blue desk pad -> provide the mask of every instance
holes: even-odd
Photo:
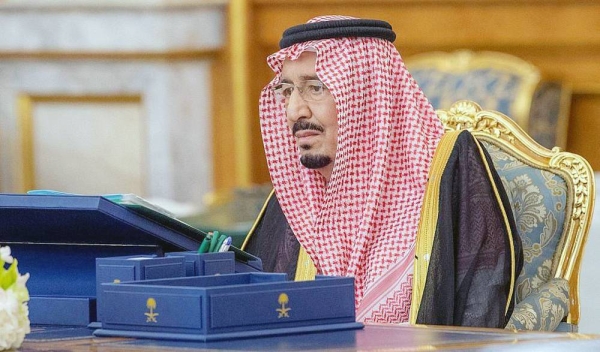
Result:
[[[93,330],[86,327],[76,326],[69,326],[37,325],[32,325],[30,333],[26,335],[26,340],[34,342],[53,341],[62,341],[80,339],[84,339],[92,337]]]
[[[54,324],[85,325],[96,320],[96,297],[95,258],[149,254],[161,256],[168,252],[196,251],[206,234],[182,222],[162,214],[137,207],[132,207],[116,204],[100,196],[0,194],[0,243],[10,246],[13,254],[19,261],[20,272],[31,274],[27,286],[32,298],[30,302],[30,320],[35,324]],[[230,251],[235,253],[235,266],[243,271],[257,271],[261,269],[260,259],[231,246]]]
[[[321,276],[312,281],[286,281],[286,274],[264,273],[244,273],[213,276],[205,276],[112,283],[103,283],[101,287],[102,303],[99,307],[102,317],[102,328],[93,333],[97,336],[112,336],[197,341],[225,340],[250,337],[363,328],[363,324],[355,322],[354,278]]]

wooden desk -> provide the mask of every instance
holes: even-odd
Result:
[[[552,350],[600,350],[600,336],[569,333],[517,332],[495,329],[477,329],[433,326],[397,326],[371,325],[359,330],[352,330],[267,337],[203,343],[199,342],[165,341],[119,338],[102,338],[90,337],[68,340],[40,341],[26,340],[20,351],[46,351],[50,350],[107,352],[114,351],[204,351],[209,350],[250,351],[311,351],[318,350],[341,351],[373,351],[444,350],[524,350],[531,351],[531,349],[547,351]]]

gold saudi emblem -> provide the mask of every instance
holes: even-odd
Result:
[[[275,311],[279,312],[278,318],[289,317],[289,316],[288,312],[292,309],[285,307],[287,306],[285,305],[289,303],[289,299],[286,293],[281,293],[278,299],[278,303],[282,306]]]
[[[148,298],[146,302],[146,306],[150,310],[144,314],[148,317],[147,318],[146,322],[152,322],[157,323],[156,316],[160,315],[159,314],[154,312],[156,308],[156,300],[153,298]]]

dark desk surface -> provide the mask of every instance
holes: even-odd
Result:
[[[91,351],[98,352],[121,351],[197,351],[216,350],[239,351],[313,351],[318,350],[341,351],[402,351],[425,350],[520,351],[564,351],[570,349],[574,351],[587,350],[600,350],[600,335],[589,335],[570,333],[517,332],[492,329],[476,329],[430,326],[397,326],[371,325],[359,330],[352,330],[254,338],[203,343],[199,342],[165,341],[122,338],[106,338],[86,336],[70,339],[45,338],[41,335],[31,334],[21,347],[20,351]]]

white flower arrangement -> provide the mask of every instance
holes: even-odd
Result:
[[[22,343],[26,334],[30,332],[30,322],[28,317],[29,313],[27,303],[29,299],[29,294],[25,284],[26,284],[30,274],[20,275],[17,268],[18,261],[11,256],[10,246],[0,247],[0,350],[14,349],[19,348]],[[5,264],[10,264],[6,269]]]

